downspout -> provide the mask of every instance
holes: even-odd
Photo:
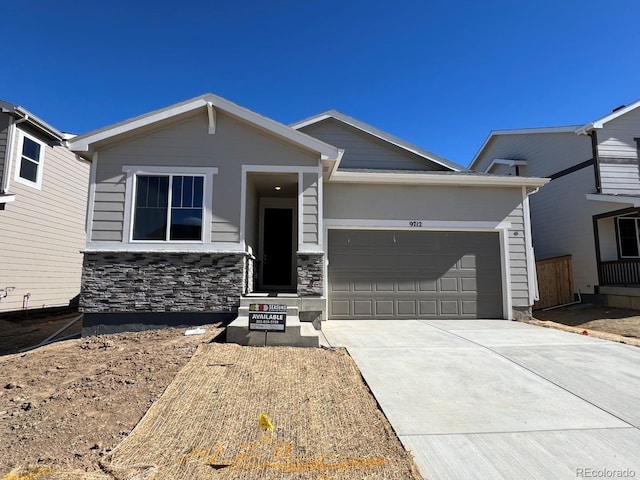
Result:
[[[597,215],[592,216],[593,226],[593,230],[595,253],[596,259],[597,273],[598,285],[594,287],[594,293],[599,293],[599,286],[602,285],[601,260],[600,244],[599,233],[599,228]]]
[[[12,151],[15,127],[14,125],[15,119],[11,116],[9,116],[9,120],[7,140],[7,147],[5,152],[5,156],[2,175],[2,183],[0,186],[0,194],[7,194],[9,187],[9,178],[11,170],[11,165]]]
[[[598,147],[597,134],[596,130],[593,130],[587,134],[591,137],[592,150],[592,154],[594,163],[594,172],[596,189],[597,193],[602,193],[601,179],[600,174],[600,162],[598,152]]]
[[[540,189],[538,188],[528,193],[526,187],[522,187],[523,218],[525,231],[525,255],[528,273],[527,277],[528,281],[528,294],[530,306],[533,307],[535,301],[539,300],[539,291],[536,266],[535,259],[535,255],[532,240],[532,234],[529,199],[529,196],[535,194]]]
[[[580,289],[578,289],[578,294],[577,292],[578,299],[579,300],[559,305],[549,307],[541,309],[544,311],[547,311],[560,308],[578,304],[582,303],[582,301]]]

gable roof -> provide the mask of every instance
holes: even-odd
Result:
[[[491,131],[473,158],[468,169],[475,170],[475,165],[480,159],[484,151],[495,137],[514,135],[539,134],[570,133],[576,133],[576,129],[581,127],[577,126],[572,126],[546,127],[517,129],[495,130]]]
[[[321,113],[291,124],[290,127],[297,130],[307,126],[321,122],[327,119],[331,118],[360,130],[366,133],[421,157],[429,161],[443,166],[455,172],[467,170],[462,166],[421,148],[354,118],[332,109]]]
[[[74,137],[69,143],[70,150],[85,156],[91,156],[94,145],[99,142],[116,137],[173,117],[199,109],[211,106],[275,135],[289,142],[320,154],[323,160],[338,160],[342,154],[341,150],[317,139],[247,109],[211,93],[207,93],[179,103],[132,118],[127,120]]]
[[[574,133],[581,134],[586,134],[591,131],[595,129],[599,129],[603,128],[605,124],[626,114],[634,110],[640,106],[640,99],[626,106],[618,108],[609,114],[602,117],[586,125],[578,127]]]
[[[491,131],[470,163],[469,168],[473,169],[485,149],[494,137],[506,135],[529,134],[558,133],[572,133],[584,135],[595,129],[599,129],[603,128],[605,124],[622,116],[640,107],[640,99],[629,105],[615,109],[614,111],[592,122],[585,125],[581,125],[554,127],[530,128],[523,129],[501,130]]]
[[[0,112],[5,113],[22,120],[34,128],[48,137],[58,141],[62,141],[73,136],[71,135],[63,133],[58,130],[22,107],[2,100],[0,100]]]

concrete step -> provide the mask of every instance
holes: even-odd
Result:
[[[281,296],[282,294],[278,294],[279,296],[269,296],[262,294],[249,294],[240,298],[240,306],[248,308],[250,304],[276,304],[299,307],[300,303],[300,297],[295,294],[286,294],[289,296]]]
[[[310,323],[305,323],[300,321],[297,315],[287,316],[285,332],[267,332],[266,337],[266,346],[284,346],[315,347],[319,347],[319,337],[317,332]],[[249,331],[249,322],[248,315],[241,315],[228,325],[226,331],[227,342],[243,345],[260,346],[265,346],[265,333],[260,331]]]
[[[249,305],[253,303],[260,304],[283,304],[288,306],[288,315],[294,314],[294,310],[289,310],[290,307],[297,307],[299,312],[295,312],[303,323],[308,322],[313,324],[316,330],[321,330],[321,320],[326,318],[325,314],[326,310],[326,297],[301,297],[296,294],[276,294],[252,293],[240,298],[240,303],[241,315],[248,311]],[[247,310],[243,310],[245,306]]]
[[[299,317],[299,308],[296,306],[291,306],[287,305],[287,320],[291,317]],[[243,306],[241,305],[238,310],[238,314],[239,318],[241,316],[248,317],[249,311],[249,306]]]

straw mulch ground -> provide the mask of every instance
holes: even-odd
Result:
[[[304,349],[284,347],[253,348],[227,344],[210,344],[202,346],[128,437],[101,461],[102,468],[118,479],[267,479],[409,479],[420,478],[411,457],[403,448],[364,383],[354,363],[345,350]],[[273,432],[260,430],[259,423],[260,413],[267,413],[274,426]]]

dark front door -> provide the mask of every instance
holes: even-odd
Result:
[[[293,212],[291,208],[264,208],[263,246],[262,271],[262,286],[266,288],[283,289],[293,289],[293,218]]]

